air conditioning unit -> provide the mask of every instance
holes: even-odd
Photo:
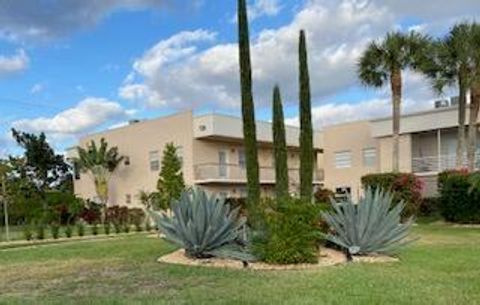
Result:
[[[447,100],[438,100],[436,101],[435,102],[435,108],[442,108],[449,107],[449,101]]]
[[[455,97],[451,97],[450,102],[450,106],[457,106],[459,103],[459,96],[453,96]]]

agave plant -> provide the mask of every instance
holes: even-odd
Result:
[[[173,200],[171,208],[171,213],[150,211],[149,213],[155,221],[160,231],[165,234],[166,239],[185,249],[186,255],[193,258],[203,258],[218,257],[231,258],[246,261],[250,261],[254,260],[254,256],[247,251],[247,241],[241,236],[247,220],[243,217],[239,217],[239,209],[231,210],[229,205],[225,203],[224,198],[213,195],[209,196],[206,192],[200,189],[194,189],[183,192],[179,200]]]
[[[322,216],[331,228],[332,232],[326,235],[326,239],[345,249],[349,255],[364,255],[374,253],[378,253],[391,254],[409,242],[405,240],[409,233],[409,230],[413,222],[413,217],[401,224],[401,213],[405,206],[403,202],[399,203],[392,207],[393,195],[388,192],[377,190],[367,189],[363,198],[356,204],[349,200],[339,203],[332,200],[333,210],[330,212],[322,212]]]

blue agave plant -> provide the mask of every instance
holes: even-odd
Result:
[[[413,217],[404,223],[401,223],[401,213],[405,206],[403,202],[392,206],[393,197],[392,194],[378,190],[367,189],[364,197],[360,199],[358,203],[354,203],[350,199],[341,203],[332,200],[333,210],[330,212],[322,212],[322,216],[333,231],[326,235],[326,239],[348,251],[348,255],[364,255],[374,253],[382,253],[389,254],[393,253],[401,247],[410,242],[406,240],[413,222]]]
[[[239,216],[239,209],[231,210],[229,205],[225,204],[224,198],[213,195],[209,196],[206,192],[201,189],[193,189],[183,192],[179,200],[173,202],[171,206],[171,211],[170,215],[164,212],[150,212],[160,231],[165,234],[166,239],[185,249],[186,255],[193,258],[203,258],[218,257],[231,258],[246,261],[251,261],[255,259],[254,256],[247,251],[247,242],[243,237],[242,233],[245,227],[246,219]]]

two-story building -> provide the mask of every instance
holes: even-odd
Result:
[[[202,187],[209,191],[220,193],[228,197],[246,197],[246,172],[242,122],[238,117],[212,114],[195,117],[190,111],[146,121],[133,121],[127,126],[122,127],[90,135],[81,139],[79,145],[85,148],[92,140],[98,142],[104,137],[109,145],[118,147],[119,153],[126,158],[111,177],[109,198],[110,204],[139,204],[137,196],[140,190],[155,191],[161,168],[161,161],[165,145],[171,142],[175,144],[183,165],[182,170],[186,185]],[[275,178],[271,122],[257,122],[258,157],[260,169],[260,181],[263,195],[273,194]],[[294,127],[286,127],[286,138],[288,149],[288,161],[291,192],[297,192],[299,184],[299,129]],[[92,178],[86,173],[76,175],[74,182],[75,193],[83,198],[95,199],[96,195]],[[322,136],[317,131],[314,136],[315,153],[321,161]],[[314,184],[319,185],[323,179],[323,173],[319,161],[315,163]],[[76,148],[71,148],[68,153],[69,158],[76,156]]]

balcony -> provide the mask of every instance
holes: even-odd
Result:
[[[433,156],[421,157],[416,157],[412,158],[412,171],[415,173],[437,173],[441,172],[445,170],[456,169],[456,154],[450,154],[448,155]],[[480,167],[480,153],[477,153],[476,160],[476,168],[479,169]],[[468,165],[464,157],[465,162],[463,166],[465,169]]]
[[[195,182],[199,184],[216,183],[228,183],[245,184],[247,180],[246,177],[246,168],[237,164],[206,163],[197,165],[194,168],[194,172]],[[275,167],[260,167],[260,182],[263,184],[275,184]],[[289,169],[289,178],[291,184],[299,184],[299,168],[293,169]],[[314,170],[314,184],[319,184],[323,181],[324,175],[323,170]]]

